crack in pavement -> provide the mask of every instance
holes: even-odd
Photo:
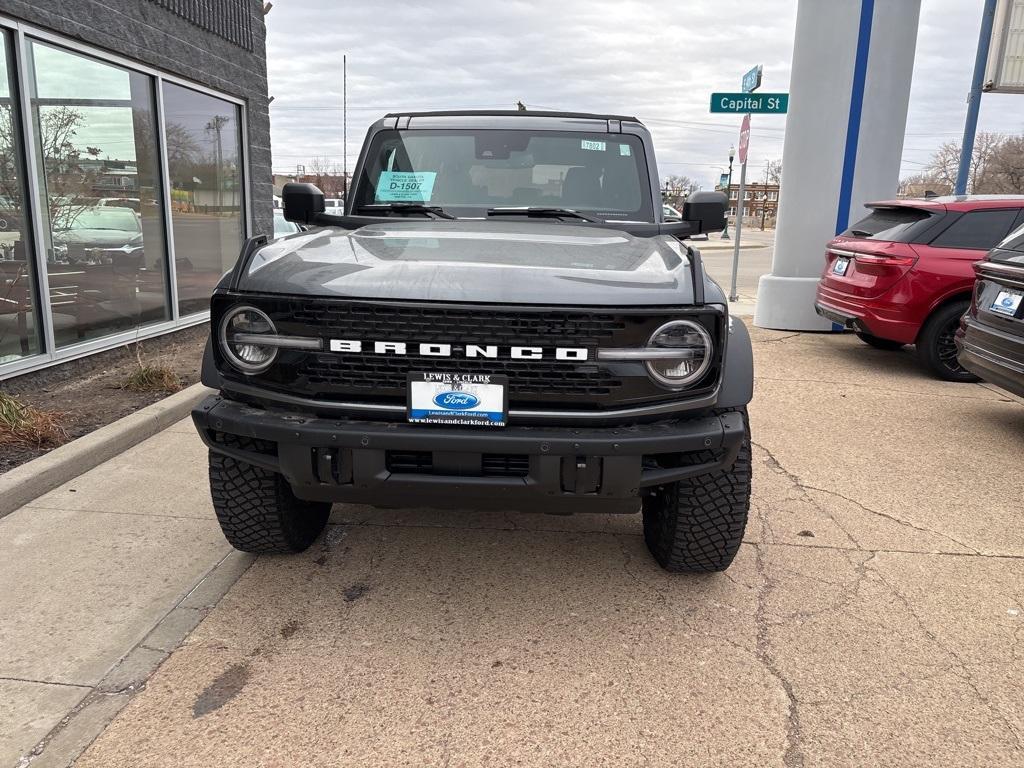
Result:
[[[1014,740],[1017,750],[1024,751],[1024,740],[1014,725],[998,706],[982,693],[970,672],[968,665],[956,651],[942,642],[936,633],[927,627],[923,619],[914,608],[908,598],[904,595],[878,571],[874,570],[875,574],[881,582],[902,605],[918,625],[921,630],[932,643],[951,658],[959,670],[949,670],[963,681],[972,691],[982,703],[1001,723]]]
[[[751,344],[768,344],[781,342],[792,338],[796,338],[802,336],[802,333],[792,333],[784,336],[766,339],[761,339],[757,340],[751,339]]]
[[[853,535],[836,519],[834,515],[808,493],[808,489],[799,476],[785,468],[768,448],[757,442],[751,441],[753,445],[765,453],[767,457],[764,463],[773,471],[783,476],[795,487],[801,492],[802,498],[832,521],[857,549],[864,549]]]
[[[769,467],[777,466],[779,471],[788,477],[795,486],[805,493],[810,490],[826,494],[843,500],[857,507],[863,511],[917,531],[941,537],[969,551],[970,554],[982,556],[982,552],[950,535],[908,521],[891,514],[870,508],[861,502],[836,491],[812,485],[805,482],[796,474],[784,468],[771,451],[762,444],[755,442],[751,443],[766,453],[773,464],[769,463]],[[808,500],[824,513],[829,516],[850,540],[856,544],[859,549],[863,549],[846,529],[836,521],[834,516],[823,508],[808,495]]]
[[[882,391],[891,394],[898,394],[919,397],[943,397],[961,400],[976,400],[990,403],[1013,402],[1007,398],[1003,399],[937,392],[920,392],[896,389],[880,384],[872,384],[849,381],[841,381],[824,379],[806,378],[799,379],[767,376],[755,376],[755,381],[763,381],[793,383],[810,383],[857,387]]]
[[[798,703],[792,684],[779,668],[775,660],[771,644],[767,614],[767,603],[775,587],[775,581],[768,574],[764,559],[764,550],[761,544],[755,544],[755,569],[762,583],[757,594],[755,613],[756,644],[755,649],[756,656],[764,668],[781,686],[787,698],[786,748],[783,757],[783,762],[786,768],[803,768],[805,761],[802,744],[803,736]],[[761,522],[763,531],[768,523],[763,511],[759,511],[758,516]]]

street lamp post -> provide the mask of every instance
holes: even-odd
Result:
[[[728,177],[726,190],[727,202],[730,198],[732,172],[735,153],[735,147],[730,144],[729,155]],[[730,240],[728,229],[728,218],[726,215],[726,224],[721,235],[721,239]]]

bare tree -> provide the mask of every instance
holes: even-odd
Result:
[[[692,179],[685,175],[680,175],[674,174],[666,177],[665,181],[668,188],[684,197],[699,189],[699,185]]]
[[[995,182],[993,171],[993,162],[1006,140],[1004,135],[991,132],[979,132],[976,138],[968,175],[967,191],[975,194],[996,191],[993,187]],[[936,184],[950,190],[954,188],[959,165],[961,145],[956,141],[950,141],[941,145],[936,151],[925,171]]]
[[[344,190],[343,175],[341,165],[325,156],[314,156],[307,165],[305,178],[313,183],[324,192],[325,196],[329,198],[336,198],[341,196]]]
[[[768,184],[773,184],[780,185],[782,176],[782,160],[769,160],[766,165],[766,179]]]
[[[1020,135],[1005,138],[990,162],[990,177],[987,182],[991,188],[984,190],[998,193],[1017,194],[1024,192],[1024,136]]]

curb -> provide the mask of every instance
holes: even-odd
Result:
[[[59,447],[48,453],[0,475],[0,519],[45,493],[97,466],[186,417],[199,401],[214,391],[198,383]]]
[[[68,768],[88,748],[138,692],[145,688],[150,678],[167,658],[180,647],[195,628],[253,563],[255,556],[231,550],[219,560],[151,629],[146,636],[124,655],[104,676],[32,750],[22,756],[15,768]]]

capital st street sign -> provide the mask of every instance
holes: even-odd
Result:
[[[711,96],[710,113],[720,113],[743,114],[749,113],[762,114],[785,114],[788,110],[789,93],[713,93]]]

